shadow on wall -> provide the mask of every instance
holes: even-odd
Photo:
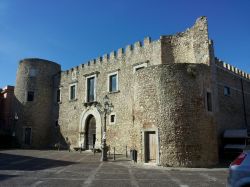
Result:
[[[2,120],[0,122],[0,149],[6,149],[16,147],[16,143],[14,147],[13,141],[14,142],[15,142],[15,138],[13,138],[12,134],[14,127],[15,122],[14,117],[14,107],[15,99],[14,95],[12,101],[11,106],[7,106],[11,108],[11,112],[9,116],[8,114],[8,119]],[[8,125],[6,125],[5,121],[8,121]],[[5,110],[4,106],[1,110]]]
[[[11,135],[9,134],[4,133],[0,133],[0,149],[12,148],[10,147],[12,147],[12,143],[13,139]]]
[[[70,149],[70,143],[68,139],[67,140],[67,136],[65,139],[61,133],[60,127],[59,124],[56,128],[55,126],[55,130],[54,134],[55,132],[54,140],[52,140],[52,143],[49,148],[56,149]]]
[[[13,126],[12,124],[10,140],[8,139],[9,143],[3,148],[21,148],[44,149],[69,149],[70,144],[67,139],[65,139],[61,133],[61,130],[57,120],[51,121],[51,124],[47,128],[46,134],[40,133],[39,128],[34,126],[37,122],[33,123],[32,122],[33,119],[29,117],[33,115],[26,111],[27,106],[22,103],[14,96]],[[51,119],[58,119],[59,113],[59,107],[57,102],[56,104],[52,97],[51,103],[55,106],[51,115]],[[32,128],[30,135],[25,131],[26,128]],[[15,119],[15,115],[18,115],[17,119]],[[35,106],[34,113],[37,107]],[[30,144],[26,143],[30,141]],[[26,136],[31,136],[29,137]]]

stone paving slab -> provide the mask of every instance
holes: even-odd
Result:
[[[154,181],[150,180],[142,180],[144,181],[139,181],[138,184],[140,187],[163,187],[170,186],[168,187],[176,186],[176,184],[170,180],[152,180]]]
[[[216,168],[212,169],[200,168],[166,168],[134,164],[120,155],[118,156],[116,161],[111,160],[108,162],[100,162],[100,153],[93,155],[92,153],[86,152],[51,151],[47,150],[2,150],[0,153],[0,186],[30,186],[34,187],[49,186],[69,186],[90,187],[109,186],[153,187],[163,186],[166,187],[197,187],[204,186],[215,187],[226,186],[227,168]]]

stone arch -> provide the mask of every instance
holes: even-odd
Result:
[[[85,144],[86,149],[93,149],[91,148],[95,147],[96,133],[96,121],[94,116],[93,115],[89,115],[86,121],[85,137],[86,145]]]
[[[93,107],[85,109],[81,115],[80,119],[79,132],[79,147],[86,148],[86,138],[85,136],[86,132],[85,132],[88,119],[91,115],[95,118],[96,122],[96,137],[95,148],[100,149],[101,147],[101,134],[102,120],[101,115],[99,111],[96,107]]]

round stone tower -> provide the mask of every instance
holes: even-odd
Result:
[[[216,130],[213,107],[209,108],[207,102],[207,94],[212,92],[211,83],[210,67],[203,64],[192,64],[163,64],[146,68],[137,74],[135,78],[135,93],[134,126],[133,131],[135,135],[132,136],[133,145],[138,151],[138,157],[143,162],[149,162],[153,161],[164,166],[191,167],[206,167],[215,165],[218,161]]]
[[[46,60],[34,58],[28,58],[20,61],[17,73],[15,92],[16,100],[16,110],[18,117],[16,124],[16,132],[17,138],[22,147],[41,148],[45,148],[49,145],[51,137],[52,128],[54,127],[55,121],[53,115],[57,112],[53,110],[57,110],[55,106],[56,100],[56,91],[58,86],[56,82],[54,81],[54,77],[62,70],[59,64]]]

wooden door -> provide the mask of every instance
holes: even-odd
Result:
[[[157,153],[156,155],[157,146],[156,139],[157,141],[156,133],[154,132],[146,132],[145,137],[145,142],[146,140],[145,144],[146,152],[145,157],[146,162],[156,162],[156,157]]]
[[[88,119],[87,121],[86,132],[86,149],[91,149],[95,146],[96,136],[96,122],[94,116],[91,115]]]
[[[24,142],[26,145],[30,145],[31,143],[31,128],[25,128],[24,133]]]

